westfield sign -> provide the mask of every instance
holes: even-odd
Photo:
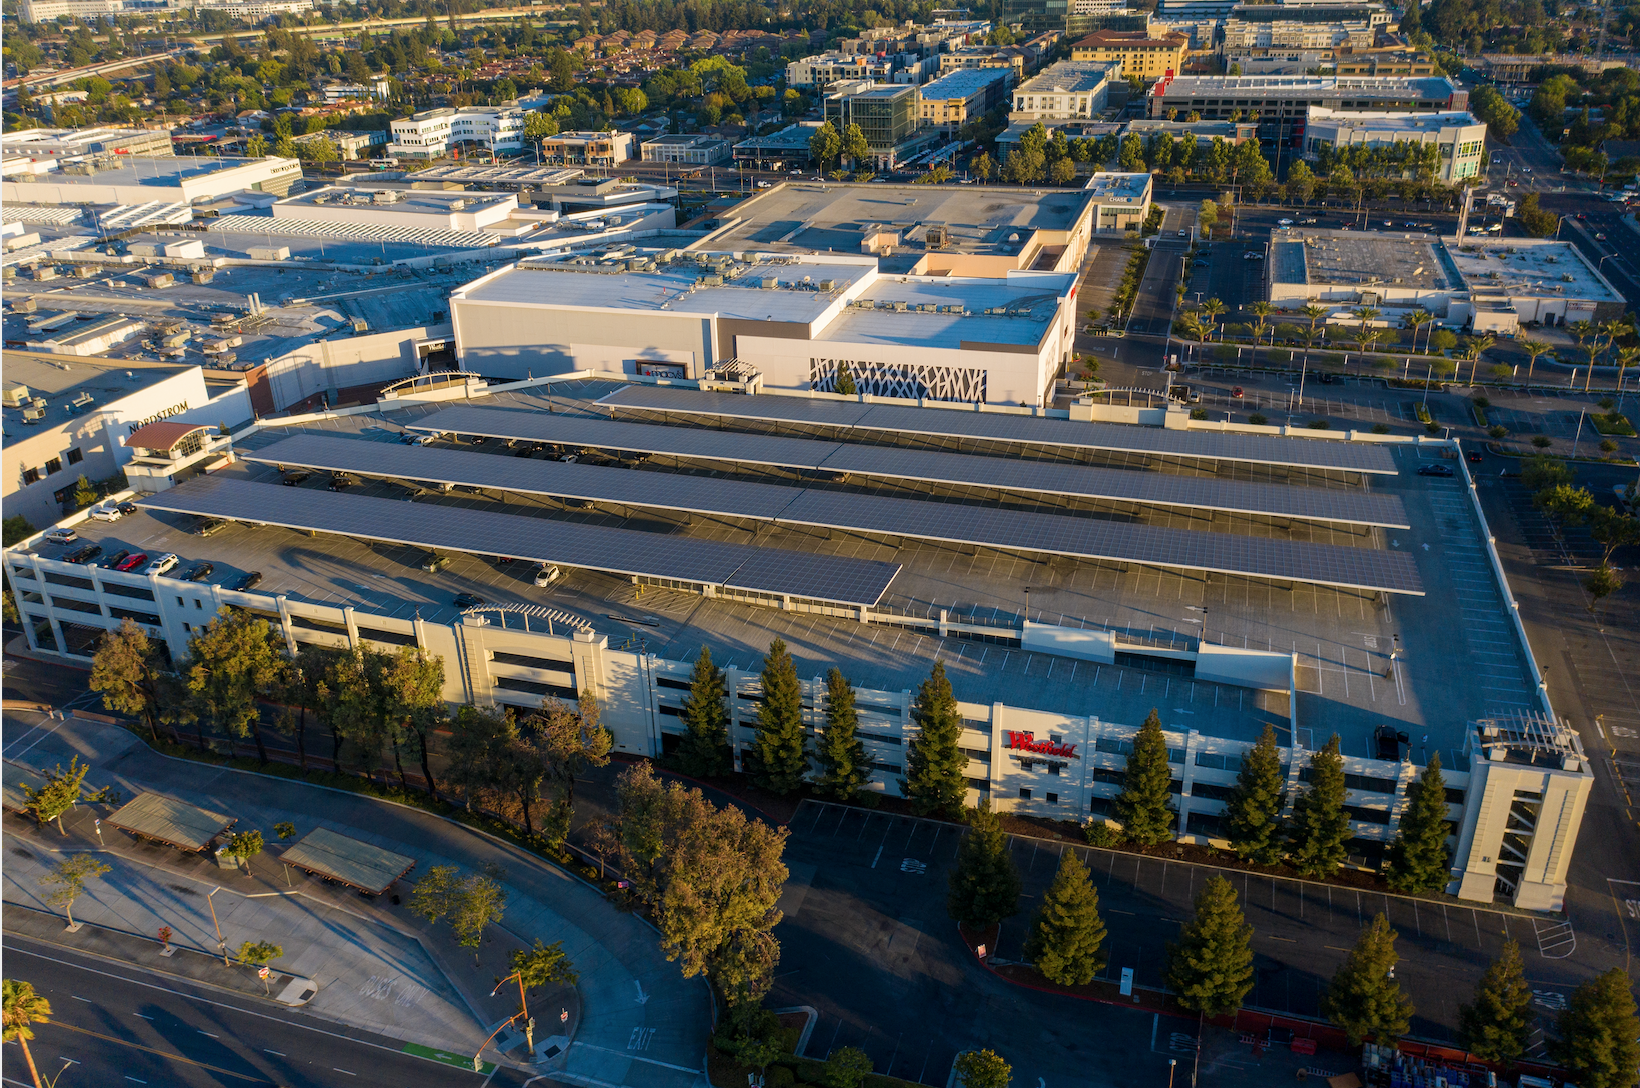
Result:
[[[1027,752],[1040,755],[1064,758],[1078,758],[1075,744],[1067,744],[1036,740],[1033,732],[1004,731],[1004,744],[1008,749]]]

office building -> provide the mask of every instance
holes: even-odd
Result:
[[[950,73],[922,87],[920,94],[920,118],[923,125],[949,132],[958,130],[971,119],[976,119],[1008,100],[1008,88],[1011,82],[1011,70],[1002,68],[979,68]]]
[[[1154,36],[1138,31],[1129,32],[1104,29],[1095,32],[1072,45],[1071,60],[1078,63],[1115,63],[1121,66],[1113,78],[1124,79],[1138,78],[1148,83],[1167,76],[1181,74],[1190,41],[1185,35],[1176,33]]]
[[[1049,32],[1063,34],[1069,12],[1070,0],[1003,0],[1002,21],[1005,25],[1021,28],[1027,37]]]
[[[1151,208],[1152,174],[1146,173],[1095,172],[1084,189],[1093,198],[1095,229],[1100,233],[1123,233],[1141,228]]]
[[[1375,3],[1261,4],[1237,3],[1226,18],[1223,30],[1223,50],[1226,55],[1257,55],[1260,50],[1322,50],[1344,48],[1363,50],[1374,47],[1378,31],[1388,26],[1391,17],[1384,5]]]
[[[631,132],[599,131],[560,132],[540,142],[540,152],[544,162],[568,165],[610,167],[631,159],[634,149],[635,137]]]
[[[1482,174],[1486,151],[1486,126],[1467,112],[1446,112],[1430,114],[1342,112],[1312,105],[1308,109],[1303,135],[1306,158],[1314,160],[1324,145],[1338,147],[1388,145],[1407,143],[1436,145],[1440,157],[1436,177],[1449,184]]]
[[[1439,113],[1466,109],[1469,95],[1444,77],[1414,78],[1283,76],[1189,76],[1156,82],[1147,93],[1149,118],[1165,117],[1170,108],[1183,115],[1198,111],[1203,119],[1227,119],[1234,111],[1245,117],[1256,111],[1267,123],[1280,119],[1289,123],[1302,119],[1311,105],[1342,111]]]
[[[518,151],[524,147],[523,132],[527,111],[511,107],[464,107],[427,110],[390,122],[391,140],[386,149],[389,156],[419,158],[441,158],[465,146],[482,148],[491,152]]]
[[[1120,64],[1113,62],[1085,62],[1063,61],[1052,65],[1014,89],[1010,121],[1086,120],[1095,118],[1105,108],[1111,83],[1120,80]]]
[[[34,158],[56,158],[105,155],[127,155],[145,157],[167,156],[173,154],[170,128],[141,129],[113,127],[92,127],[77,129],[21,129],[0,134],[0,150],[7,156],[19,155]]]
[[[730,162],[734,145],[728,140],[703,134],[666,134],[641,143],[641,154],[643,162],[657,162],[685,166],[711,166]]]
[[[302,174],[299,161],[269,156],[257,159],[222,157],[144,157],[125,155],[101,155],[71,160],[32,163],[30,172],[9,173],[0,184],[0,202],[22,204],[146,204],[152,202],[189,204],[208,201],[246,190],[285,195]]]
[[[841,134],[851,125],[858,125],[865,136],[873,160],[881,166],[891,169],[915,150],[934,140],[933,132],[918,134],[918,89],[913,86],[889,85],[845,85],[823,99],[823,117]]]

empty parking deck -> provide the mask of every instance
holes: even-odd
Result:
[[[770,394],[752,396],[643,385],[627,385],[596,402],[612,412],[642,412],[789,424],[840,432],[873,432],[975,441],[1048,446],[1370,474],[1397,474],[1391,451],[1375,445],[1344,440],[1179,431],[1110,423],[1094,423],[955,408],[919,408]]]
[[[555,563],[622,576],[656,578],[764,595],[787,596],[860,607],[876,606],[901,567],[897,564],[758,547],[675,535],[585,525],[543,518],[356,496],[202,476],[138,502],[148,508],[444,550]]]
[[[316,435],[298,435],[245,455],[246,460],[432,483],[728,517],[962,545],[1268,578],[1373,591],[1422,594],[1421,581],[1412,557],[1397,552],[1138,525],[1120,521],[906,499],[656,472],[645,472]]]
[[[579,416],[486,407],[454,407],[437,412],[406,426],[416,431],[470,435],[743,464],[1010,491],[1032,494],[1392,528],[1411,527],[1400,497],[1351,489],[1290,486],[965,454],[607,420]]]

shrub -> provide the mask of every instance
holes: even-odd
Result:
[[[792,1069],[784,1065],[776,1065],[770,1067],[767,1074],[766,1082],[769,1088],[794,1088],[796,1081],[796,1077]]]
[[[1215,349],[1215,357],[1221,361],[1232,362],[1236,360],[1239,354],[1238,349],[1232,345],[1222,344]]]
[[[1267,353],[1268,359],[1272,362],[1280,364],[1285,364],[1290,362],[1292,358],[1292,352],[1285,349],[1274,349]]]
[[[1500,381],[1505,381],[1513,377],[1514,373],[1514,368],[1510,366],[1502,364],[1497,364],[1490,368],[1490,372],[1493,377]]]
[[[1496,424],[1488,428],[1487,434],[1494,439],[1503,439],[1508,433],[1508,429],[1502,425]]]
[[[1608,454],[1616,452],[1618,448],[1617,443],[1611,439],[1604,439],[1600,442],[1599,447],[1603,452]]]
[[[1249,417],[1249,423],[1253,425],[1265,425],[1268,418],[1261,413],[1252,413]]]
[[[1548,449],[1552,444],[1551,439],[1543,435],[1537,435],[1532,438],[1532,445],[1539,449]]]
[[[1372,428],[1372,433],[1377,434],[1385,434],[1389,433],[1390,429],[1387,424],[1381,423],[1377,423]]]
[[[1609,396],[1604,396],[1597,402],[1600,407],[1608,412],[1612,410],[1615,405],[1615,401]]]
[[[1191,410],[1190,414],[1190,418],[1194,420],[1205,420],[1209,417],[1206,408],[1196,408]]]
[[[1325,430],[1330,428],[1330,424],[1328,420],[1324,419],[1317,419],[1309,422],[1307,426],[1312,429]]]
[[[1491,405],[1489,398],[1483,395],[1472,397],[1472,403],[1477,407],[1481,409],[1489,408]]]
[[[1432,435],[1439,433],[1441,429],[1441,425],[1431,420],[1425,424],[1426,428],[1426,432]]]
[[[1089,845],[1101,848],[1110,848],[1119,844],[1122,840],[1121,833],[1110,825],[1107,821],[1095,819],[1084,826],[1084,833]]]

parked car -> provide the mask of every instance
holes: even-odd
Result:
[[[1233,388],[1230,394],[1232,398],[1240,399],[1244,397],[1244,388],[1238,386]]]
[[[58,527],[50,530],[45,533],[42,543],[49,545],[65,545],[78,540],[78,533],[71,527]]]
[[[88,563],[101,555],[103,549],[100,545],[92,543],[85,545],[62,557],[63,562],[74,563]]]
[[[261,583],[263,579],[262,573],[258,571],[253,571],[248,573],[237,582],[233,588],[241,591],[245,591],[253,589]]]
[[[194,524],[191,530],[193,534],[202,537],[208,537],[218,533],[229,527],[230,523],[226,520],[218,518],[202,518]]]
[[[528,447],[518,448],[513,454],[517,458],[528,458],[532,456],[534,451]]]
[[[1477,450],[1471,450],[1466,453],[1467,458],[1470,463],[1482,463],[1484,460],[1484,454]]]
[[[409,441],[411,445],[420,446],[425,446],[434,442],[436,437],[431,435],[421,435]]]
[[[331,480],[328,486],[329,490],[335,492],[339,492],[358,483],[358,480],[342,472],[337,472],[332,474]]]
[[[94,520],[113,522],[120,520],[126,514],[116,505],[94,507],[88,513],[88,517]]]
[[[1597,232],[1594,236],[1595,240],[1602,241],[1607,240],[1607,235],[1602,232]]]
[[[101,566],[107,569],[116,569],[130,554],[129,550],[121,549],[103,559]]]
[[[567,454],[559,458],[560,461],[564,463],[576,463],[579,459],[576,454]]]
[[[485,603],[481,597],[468,593],[462,593],[455,597],[453,602],[458,608],[467,609],[479,606]]]
[[[546,564],[541,566],[535,573],[533,581],[536,587],[545,587],[558,580],[561,576],[561,570],[555,565]]]
[[[302,483],[311,477],[311,473],[306,471],[293,471],[285,474],[281,479],[281,483],[287,486],[295,486]]]
[[[199,563],[185,575],[185,580],[192,582],[201,582],[208,578],[214,571],[214,564],[207,561]]]
[[[120,572],[134,572],[148,561],[148,557],[146,553],[140,552],[128,555],[113,568]]]
[[[152,561],[144,568],[143,573],[152,575],[163,574],[177,566],[180,561],[180,557],[173,553],[165,553]]]
[[[1289,218],[1282,218],[1278,220],[1278,225],[1285,227],[1294,225],[1294,221]]]
[[[1453,467],[1443,464],[1428,464],[1418,467],[1417,474],[1422,476],[1443,477],[1451,477],[1455,475]]]
[[[1313,216],[1300,218],[1299,223],[1302,225],[1313,225],[1318,223],[1318,218]]]
[[[1248,251],[1243,254],[1243,259],[1247,261],[1261,261],[1265,259],[1264,253],[1256,251]]]
[[[451,564],[448,556],[441,555],[435,552],[429,552],[424,555],[419,568],[428,573],[437,573],[447,568]]]

